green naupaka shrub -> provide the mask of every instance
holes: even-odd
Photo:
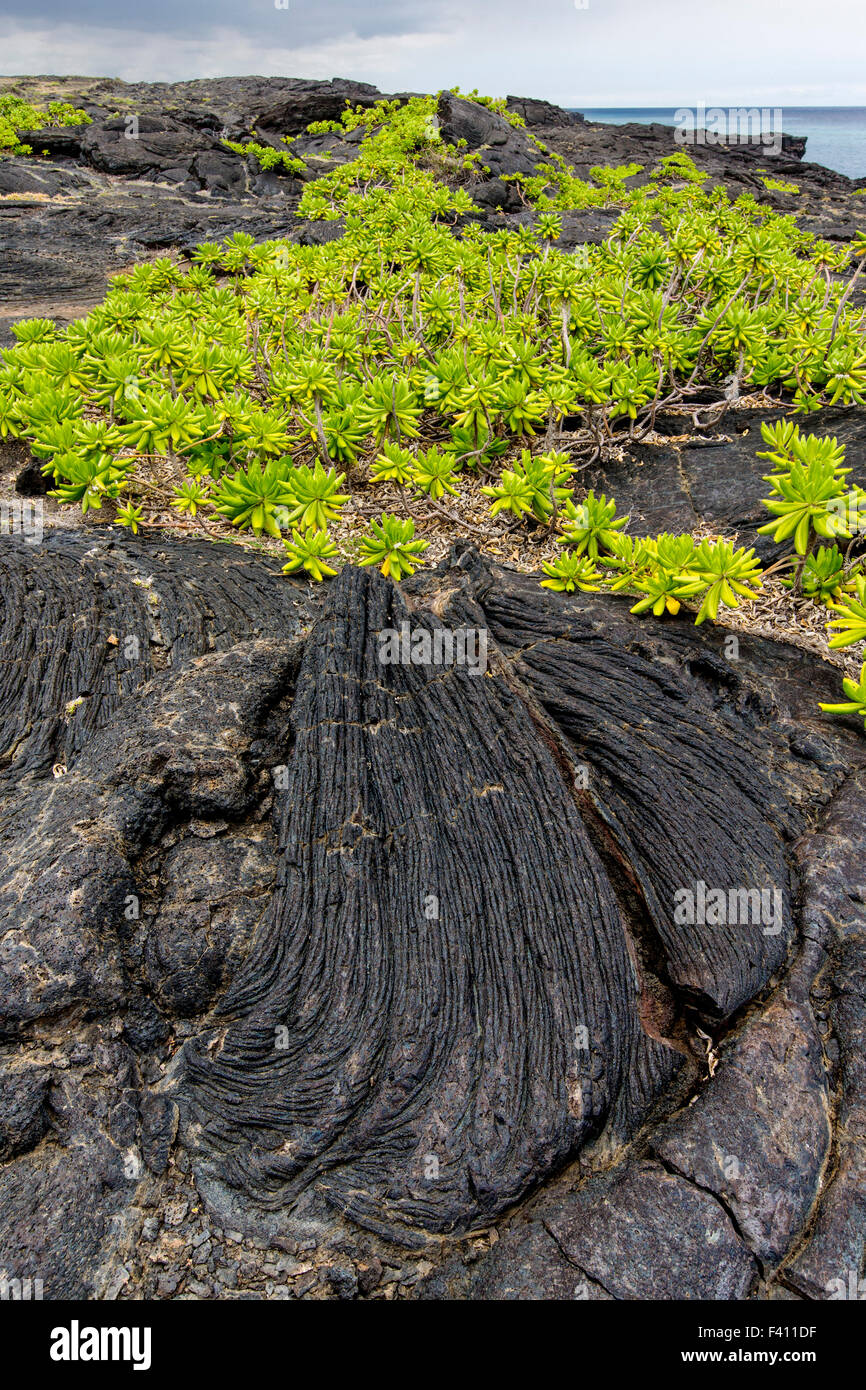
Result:
[[[695,621],[698,626],[708,617],[715,621],[721,604],[733,608],[737,607],[741,598],[754,599],[759,596],[755,585],[761,585],[761,567],[752,549],[736,548],[729,542],[721,540],[714,542],[704,540],[695,550],[681,576],[679,593],[682,598],[693,601],[700,599],[700,607]]]
[[[742,599],[756,599],[762,570],[751,549],[736,548],[725,540],[695,542],[689,534],[636,538],[624,533],[629,518],[616,516],[616,501],[590,491],[580,505],[568,501],[557,515],[561,533],[558,541],[570,551],[559,560],[543,566],[547,578],[542,586],[567,592],[604,586],[615,592],[629,591],[639,596],[630,611],[640,614],[651,611],[655,617],[678,613],[683,603],[697,606],[696,625],[717,617],[721,606],[736,608]]]
[[[303,159],[292,155],[290,151],[277,149],[263,145],[253,140],[245,142],[235,142],[226,139],[222,141],[223,145],[234,153],[255,158],[261,168],[265,171],[277,169],[289,174],[303,174],[308,166]]]
[[[23,99],[10,94],[0,96],[0,153],[8,153],[21,156],[33,155],[32,146],[19,140],[19,132],[35,131],[45,128],[91,123],[91,118],[82,110],[74,108],[71,104],[59,101],[50,101],[45,109],[41,109]]]
[[[839,596],[845,577],[845,558],[836,546],[822,547],[805,557],[799,581],[799,589],[805,596],[814,598],[823,603],[827,603],[833,598]],[[788,578],[781,581],[785,587],[797,588],[797,578]]]
[[[838,629],[829,642],[830,647],[835,649],[844,648],[866,640],[866,574],[855,575],[850,585],[851,592],[830,601],[828,606],[837,616],[828,625],[828,632]],[[821,704],[821,708],[828,713],[841,714],[853,713],[863,716],[866,729],[866,662],[861,668],[859,684],[849,678],[843,678],[843,689],[848,698],[848,702],[837,704]]]
[[[703,540],[697,546],[690,536],[672,536],[665,534],[652,538],[646,538],[629,551],[619,542],[615,543],[613,562],[619,573],[610,585],[614,589],[632,588],[642,595],[631,609],[633,613],[640,614],[651,610],[655,616],[678,613],[683,603],[699,604],[694,624],[700,625],[709,618],[716,621],[721,605],[736,609],[743,598],[751,600],[758,596],[757,587],[761,581],[761,568],[751,549],[736,548],[730,542]]]
[[[291,541],[284,539],[283,543],[288,556],[288,561],[283,567],[283,573],[292,574],[303,568],[315,580],[320,582],[327,576],[333,576],[338,572],[327,562],[338,557],[337,548],[325,528],[317,529],[309,526],[302,535],[297,528],[293,528]]]
[[[338,491],[345,481],[345,474],[337,474],[335,468],[325,470],[318,460],[313,468],[303,465],[290,471],[289,485],[295,501],[287,519],[291,524],[298,523],[306,529],[312,528],[318,530],[326,529],[329,522],[337,519],[343,506],[349,501],[349,496]]]
[[[109,454],[83,458],[73,455],[63,455],[56,462],[59,475],[62,480],[50,495],[62,502],[79,504],[85,516],[90,508],[101,510],[103,498],[117,499],[126,481],[126,474],[121,462],[116,464]]]
[[[501,511],[511,511],[516,517],[531,516],[542,522],[549,522],[557,508],[570,498],[569,480],[573,470],[567,455],[552,453],[533,456],[529,450],[524,450],[512,469],[503,469],[498,485],[481,487],[482,493],[492,499],[490,511],[494,517]]]
[[[864,728],[866,728],[866,662],[861,668],[859,683],[849,678],[843,678],[842,684],[844,692],[848,697],[847,702],[834,704],[828,703],[821,703],[820,708],[826,712],[836,714],[855,714],[864,718]]]
[[[840,630],[830,639],[830,648],[842,648],[861,641],[866,641],[866,575],[861,574],[854,577],[852,594],[828,605],[838,616],[828,624],[830,630],[836,628]]]
[[[770,534],[778,543],[792,537],[798,555],[806,556],[815,536],[831,539],[840,536],[849,536],[844,511],[848,490],[844,480],[851,470],[842,466],[846,452],[835,438],[803,435],[795,423],[785,420],[773,425],[762,424],[762,435],[770,450],[758,452],[758,457],[772,460],[780,471],[764,477],[771,485],[773,495],[762,503],[776,519],[759,528],[759,534]]]
[[[788,419],[772,424],[762,423],[762,436],[768,448],[757,455],[774,463],[778,471],[764,477],[772,486],[772,495],[762,501],[774,519],[758,529],[760,534],[771,534],[776,542],[792,541],[797,560],[795,576],[781,582],[796,591],[825,603],[838,596],[845,583],[852,583],[863,562],[856,556],[847,560],[836,545],[814,547],[819,539],[853,541],[866,530],[866,491],[846,482],[851,469],[844,466],[845,450],[835,437],[801,434],[798,424]]]
[[[184,513],[194,518],[210,499],[210,490],[207,484],[197,477],[191,477],[184,480],[175,491],[171,506],[180,513]]]
[[[387,441],[371,465],[370,475],[373,482],[385,482],[390,481],[405,485],[411,481],[415,473],[416,463],[416,455],[409,449]]]
[[[15,343],[0,360],[0,434],[25,438],[52,478],[61,501],[118,502],[120,524],[148,526],[167,502],[192,523],[215,513],[240,529],[277,538],[290,526],[302,537],[328,530],[355,486],[404,488],[407,514],[421,492],[437,507],[459,495],[455,479],[482,486],[500,525],[558,530],[578,557],[611,561],[612,578],[664,611],[690,600],[707,616],[752,583],[750,566],[719,550],[706,557],[705,574],[639,546],[628,558],[617,540],[625,521],[605,516],[606,498],[574,502],[575,461],[555,448],[562,417],[578,415],[599,454],[652,423],[655,409],[709,388],[723,395],[725,381],[788,392],[804,411],[827,400],[859,401],[866,387],[862,317],[849,301],[866,254],[862,237],[847,247],[820,242],[754,199],[711,188],[683,151],[667,158],[635,189],[636,165],[594,170],[585,182],[540,148],[541,172],[516,181],[537,222],[483,233],[474,217],[473,189],[483,174],[479,159],[442,140],[432,96],[351,109],[328,130],[361,132],[356,157],[305,185],[299,210],[314,221],[343,221],[342,235],[314,247],[240,234],[198,247],[187,266],[162,257],[115,276],[103,304],[63,332],[42,318],[14,325]],[[800,459],[780,436],[774,524],[800,538],[803,514],[814,531],[829,461]],[[581,206],[611,206],[619,215],[606,241],[571,254],[557,248],[562,211]],[[163,497],[149,470],[154,457],[182,462],[184,477]],[[370,532],[365,558],[381,549],[380,566],[403,570],[397,547],[392,564],[384,533]],[[263,163],[293,163],[288,153],[243,146]]]
[[[789,181],[767,177],[762,177],[762,182],[768,190],[788,193],[799,194],[800,190],[798,185]]]
[[[542,567],[547,578],[541,581],[541,586],[556,591],[572,593],[576,588],[583,591],[596,592],[600,589],[601,571],[596,568],[593,560],[588,556],[572,552],[562,555],[552,562],[544,562]]]
[[[585,500],[576,506],[569,498],[560,515],[565,541],[576,549],[577,555],[587,554],[593,561],[598,559],[600,550],[610,552],[619,538],[619,532],[628,524],[628,517],[616,517],[616,504],[614,500],[609,501],[604,494],[597,498],[591,489]]]
[[[423,563],[421,556],[429,544],[423,540],[414,538],[414,522],[410,519],[402,520],[393,515],[383,513],[378,521],[372,521],[368,532],[361,537],[358,563],[362,566],[378,565],[385,576],[398,580],[405,575],[411,575],[417,566]]]
[[[254,460],[248,468],[224,477],[216,494],[216,510],[226,517],[237,527],[250,526],[257,536],[263,531],[279,540],[281,532],[276,509],[282,508],[286,516],[296,504],[295,494],[290,484],[291,460],[270,460],[263,468],[258,460]]]
[[[454,456],[434,447],[424,453],[419,451],[412,475],[412,479],[421,492],[435,500],[440,499],[446,492],[454,496],[458,495],[457,489],[453,484],[456,468]]]

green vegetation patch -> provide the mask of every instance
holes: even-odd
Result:
[[[28,156],[33,154],[32,146],[19,140],[19,133],[47,128],[91,123],[91,119],[85,112],[59,100],[50,101],[45,109],[41,109],[13,95],[0,95],[0,153]]]
[[[595,169],[585,182],[552,157],[536,175],[513,180],[533,219],[483,232],[472,194],[485,175],[481,154],[442,141],[433,97],[347,110],[342,120],[313,127],[320,134],[364,128],[357,156],[305,186],[299,211],[314,222],[343,222],[338,236],[304,247],[278,238],[258,244],[245,233],[199,246],[186,266],[164,257],[114,276],[104,304],[62,332],[44,318],[15,324],[16,343],[0,359],[0,433],[27,439],[61,501],[99,510],[107,498],[117,505],[117,520],[134,532],[171,507],[190,525],[222,524],[286,543],[286,570],[324,579],[345,559],[376,565],[397,579],[423,561],[426,508],[462,521],[459,508],[469,492],[490,518],[559,538],[564,553],[545,567],[547,587],[567,591],[605,586],[633,594],[636,612],[674,613],[685,604],[701,623],[755,595],[762,576],[754,555],[720,539],[630,538],[611,498],[581,497],[580,466],[650,433],[657,413],[711,390],[721,402],[745,391],[773,392],[803,416],[827,404],[866,402],[864,311],[850,304],[866,255],[866,236],[846,246],[820,241],[757,200],[711,188],[683,151],[662,160],[639,188],[627,186],[640,166]],[[836,526],[846,489],[840,449],[785,422],[768,437],[770,530],[778,541],[795,540],[792,582],[798,591],[856,614],[856,562],[835,543],[857,531]],[[617,217],[606,241],[571,254],[558,247],[565,212],[586,206],[613,210]],[[331,534],[360,490],[368,497],[382,488],[382,515],[339,552]],[[237,147],[269,167],[296,168],[289,141],[283,153],[253,143]],[[66,107],[53,112],[58,124],[82,115]],[[386,510],[397,491],[404,515]],[[573,442],[561,449],[567,417]]]

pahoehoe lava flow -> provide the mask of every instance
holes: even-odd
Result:
[[[87,537],[69,532],[35,549],[12,539],[0,546],[0,731],[0,1034],[9,1104],[0,1110],[3,1259],[19,1262],[34,1241],[31,1184],[51,1183],[56,1215],[42,1242],[54,1285],[78,1296],[91,1287],[112,1236],[100,1213],[109,1188],[113,1210],[133,1210],[144,1188],[122,1158],[138,1143],[152,1181],[187,1171],[217,1224],[293,1240],[310,1226],[366,1228],[352,1236],[431,1250],[437,1238],[495,1226],[521,1250],[521,1215],[538,1199],[570,1209],[573,1168],[637,1163],[652,1219],[634,1240],[661,1240],[672,1179],[644,1150],[700,1167],[668,1114],[692,1094],[725,1099],[724,1071],[701,1078],[699,1027],[732,1048],[749,1037],[764,1091],[775,1095],[797,1063],[805,1147],[816,1159],[792,1197],[790,1230],[758,1235],[775,1259],[807,1218],[819,1175],[823,1072],[816,1041],[766,1060],[774,1019],[789,1018],[784,1002],[802,937],[842,930],[835,855],[852,881],[863,744],[858,731],[823,722],[815,698],[833,692],[834,671],[784,643],[744,638],[735,668],[719,654],[720,635],[678,620],[648,629],[611,595],[551,595],[458,542],[447,561],[402,585],[350,566],[326,590],[277,579],[275,562],[213,545]],[[783,910],[772,922],[676,924],[673,895],[700,879],[716,889],[778,888]],[[381,633],[407,625],[414,632],[486,631],[487,666],[382,662]],[[683,1244],[681,1267],[659,1256],[657,1288],[725,1289]],[[45,1039],[79,1038],[73,1066],[55,1070]],[[731,1233],[732,1258],[745,1288],[753,1268]],[[841,1181],[826,1222],[847,1203]],[[695,1128],[708,1106],[682,1109]],[[772,1172],[777,1138],[763,1139]]]
[[[189,1081],[203,1139],[222,1181],[267,1208],[286,1206],[311,1184],[355,1221],[399,1239],[401,1229],[452,1232],[488,1222],[609,1124],[625,1138],[682,1059],[674,1047],[644,1030],[639,972],[620,902],[586,826],[553,728],[547,738],[499,658],[487,672],[379,662],[377,636],[410,616],[391,583],[349,568],[336,583],[308,643],[293,707],[294,747],[280,810],[280,872],[270,912],[222,1006],[228,1028],[189,1049]],[[659,720],[659,675],[637,657],[623,670],[612,647],[595,641],[595,651],[560,659],[560,677],[584,720],[583,734],[602,768],[624,702],[639,702],[643,718],[619,734],[619,749],[645,777],[639,812],[649,837],[671,830],[649,777],[669,755],[676,792],[721,804],[708,853],[706,823],[695,817],[670,864],[662,857],[653,883],[634,825],[623,828],[621,795],[600,785],[605,817],[634,859],[654,917],[663,920],[666,882],[715,869],[720,883],[783,882],[789,899],[780,837],[770,822],[760,825],[756,803],[771,781],[754,774],[753,752],[732,736],[708,762],[682,760],[683,737]],[[765,982],[785,954],[791,921],[769,947],[759,927],[689,941],[683,967],[665,941],[674,977],[704,961],[720,1008],[732,1008]],[[541,643],[530,672],[550,702]],[[422,599],[410,615],[415,628],[439,623]],[[707,739],[713,722],[693,709],[691,719]],[[753,764],[750,797],[741,771],[744,758]],[[743,842],[735,827],[746,823],[755,831]]]

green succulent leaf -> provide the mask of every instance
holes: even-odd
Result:
[[[378,521],[372,521],[368,533],[361,537],[359,565],[364,566],[378,565],[383,575],[399,581],[404,575],[411,575],[422,561],[420,557],[429,544],[425,541],[414,538],[414,522],[409,519],[403,520],[384,512]]]
[[[303,569],[317,582],[322,582],[325,576],[334,576],[337,571],[326,562],[338,556],[337,547],[329,537],[326,529],[316,529],[310,526],[302,534],[297,528],[293,528],[291,541],[283,539],[283,543],[289,560],[283,567],[283,573],[291,574]]]

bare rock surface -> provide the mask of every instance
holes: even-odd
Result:
[[[862,909],[863,739],[854,729],[822,719],[815,702],[837,677],[809,654],[753,638],[734,669],[719,654],[723,633],[676,622],[646,628],[615,597],[559,597],[457,545],[450,563],[403,586],[351,568],[323,592],[278,577],[270,562],[223,546],[67,533],[36,547],[0,541],[3,630],[4,811],[0,831],[0,1266],[15,1278],[41,1273],[48,1297],[654,1298],[828,1297],[862,1250]],[[698,878],[730,887],[780,883],[780,928],[675,926],[670,894]],[[454,666],[381,664],[379,634],[406,622],[429,634],[459,625],[488,632],[487,675]],[[112,636],[138,639],[139,664],[121,681]],[[86,673],[88,697],[70,716],[67,671]],[[44,677],[26,681],[34,657],[15,663],[31,640]]]
[[[85,110],[92,123],[27,133],[35,157],[0,159],[0,343],[9,339],[9,324],[22,316],[47,315],[66,322],[89,311],[104,295],[109,274],[168,249],[181,252],[242,230],[260,240],[291,234],[299,219],[294,212],[302,185],[295,179],[268,174],[224,146],[223,139],[242,141],[255,135],[263,143],[282,147],[282,137],[301,135],[310,122],[339,118],[346,104],[370,105],[383,94],[370,85],[337,79],[329,82],[249,77],[166,83],[126,83],[113,78],[2,78],[0,89],[36,103],[61,98]]]
[[[663,1129],[655,1150],[666,1166],[721,1201],[748,1246],[765,1265],[777,1265],[812,1213],[830,1154],[830,1088],[820,1038],[807,1000],[797,1000],[785,989],[756,1018],[748,1023],[722,1056],[711,1086]]]
[[[204,1146],[229,1154],[220,1167],[225,1182],[269,1204],[284,1203],[311,1184],[355,1220],[399,1238],[401,1226],[444,1233],[486,1222],[595,1134],[613,1113],[626,1133],[679,1059],[640,1029],[638,987],[616,901],[552,752],[545,748],[529,712],[502,676],[489,679],[467,670],[380,664],[375,633],[398,629],[410,616],[394,590],[376,577],[347,569],[334,586],[328,607],[307,648],[293,709],[294,751],[281,808],[281,850],[287,867],[268,920],[222,1006],[237,1021],[221,1037],[215,1054],[207,1041],[191,1065]],[[427,610],[417,607],[412,624],[436,629]],[[582,1028],[589,1045],[574,1047]]]

